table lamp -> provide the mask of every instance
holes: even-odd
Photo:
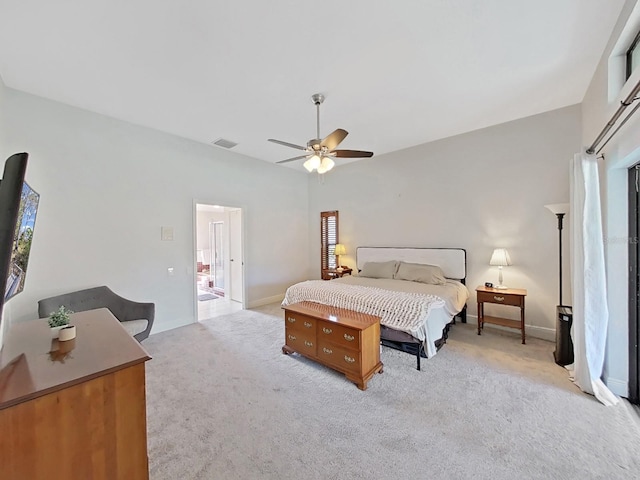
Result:
[[[496,248],[493,252],[490,262],[490,266],[498,266],[499,270],[499,284],[493,288],[500,289],[507,289],[508,287],[503,284],[503,280],[502,267],[512,265],[510,257],[507,250],[503,248]]]
[[[344,269],[340,266],[339,259],[340,255],[345,255],[346,253],[346,249],[345,245],[341,244],[337,244],[336,243],[334,252],[336,259],[336,271],[340,272]]]

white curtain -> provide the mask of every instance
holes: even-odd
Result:
[[[604,252],[600,199],[600,189],[597,159],[595,155],[584,152],[575,155],[571,167],[571,205],[570,216],[572,220],[571,259],[573,302],[573,323],[571,335],[574,347],[574,365],[567,367],[572,373],[572,380],[584,391],[593,395],[605,405],[615,405],[619,400],[600,379],[603,370],[608,321],[608,315]]]

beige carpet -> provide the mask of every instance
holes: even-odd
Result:
[[[143,343],[153,358],[147,365],[148,419],[150,470],[152,480],[201,479],[546,479],[640,479],[640,424],[636,410],[625,401],[614,407],[605,407],[573,386],[563,368],[553,364],[553,343],[533,339],[521,346],[518,334],[502,334],[489,329],[479,338],[471,325],[454,325],[448,343],[433,359],[423,361],[423,372],[416,371],[414,356],[383,348],[384,374],[374,376],[364,393],[339,374],[298,356],[285,356],[281,352],[284,334],[283,314],[277,304],[258,309],[239,312],[152,336]]]

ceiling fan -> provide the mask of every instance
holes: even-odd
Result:
[[[303,155],[275,162],[279,164],[307,158],[303,165],[310,172],[316,169],[319,174],[325,173],[333,168],[335,164],[333,158],[367,158],[373,156],[373,152],[354,150],[337,150],[336,148],[344,139],[348,134],[347,130],[337,129],[323,139],[320,139],[320,106],[326,97],[318,93],[311,96],[317,110],[317,133],[315,138],[308,141],[306,147],[274,139],[268,139],[268,141],[300,150],[306,151]]]

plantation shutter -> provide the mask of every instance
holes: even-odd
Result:
[[[326,275],[327,269],[332,269],[336,268],[335,260],[335,246],[338,242],[338,211],[328,211],[326,212],[321,212],[321,268],[322,278],[324,279],[331,278]]]

